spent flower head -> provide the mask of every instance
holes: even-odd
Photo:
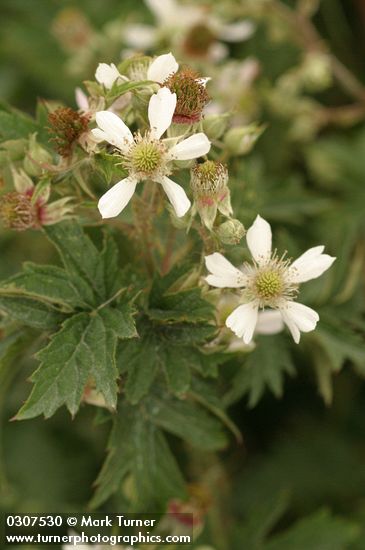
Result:
[[[55,148],[60,155],[64,157],[70,156],[74,146],[82,135],[88,130],[89,117],[74,110],[68,107],[60,107],[48,115],[50,126],[49,130],[53,137],[50,139],[55,143]]]
[[[212,229],[218,210],[225,216],[229,217],[232,213],[232,209],[230,199],[230,192],[228,186],[228,170],[226,166],[219,162],[210,160],[194,165],[191,171],[191,179],[190,183],[193,193],[195,210],[198,211],[203,223],[210,229]]]
[[[17,170],[12,167],[12,173],[15,190],[5,194],[1,197],[0,206],[0,217],[4,226],[19,231],[23,231],[29,229],[37,229],[45,225],[52,225],[62,220],[67,218],[74,208],[70,205],[71,197],[65,197],[51,203],[48,203],[51,191],[49,183],[44,185],[41,181],[36,187],[28,175],[21,169]]]
[[[175,112],[173,118],[173,122],[178,123],[191,124],[197,122],[201,119],[203,111],[209,100],[209,96],[206,89],[206,80],[199,77],[198,73],[189,68],[185,68],[180,71],[170,75],[164,82],[163,85],[170,89],[171,92],[176,93],[177,101]]]
[[[330,267],[336,258],[323,254],[324,246],[318,246],[310,249],[293,262],[283,256],[278,256],[276,251],[272,251],[272,237],[270,225],[258,215],[256,220],[247,232],[247,244],[253,258],[253,264],[245,263],[240,270],[235,267],[221,254],[215,253],[206,257],[206,265],[210,274],[206,279],[210,285],[220,288],[241,288],[240,295],[242,304],[233,311],[226,320],[226,325],[247,344],[251,341],[258,319],[258,310],[269,308],[279,311],[284,322],[288,327],[296,344],[300,339],[300,333],[314,330],[319,319],[318,314],[312,309],[295,301],[299,291],[299,284],[318,277]]]

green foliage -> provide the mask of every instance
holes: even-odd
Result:
[[[282,397],[283,390],[284,378],[285,374],[293,375],[295,371],[291,356],[287,344],[286,339],[282,336],[262,336],[257,338],[257,344],[255,349],[247,357],[243,365],[240,365],[231,382],[231,387],[224,397],[224,402],[228,405],[246,395],[248,396],[248,405],[250,408],[255,406],[263,395],[268,387],[277,398]]]
[[[30,418],[42,414],[48,418],[64,403],[73,416],[77,411],[87,384],[94,383],[97,391],[103,396],[107,407],[115,408],[117,400],[117,379],[116,352],[118,340],[132,338],[137,335],[133,319],[134,308],[127,300],[121,301],[122,286],[116,291],[120,274],[118,266],[117,251],[110,237],[106,235],[101,253],[76,222],[65,222],[46,230],[47,236],[57,248],[62,259],[65,269],[54,266],[37,266],[26,264],[22,273],[5,282],[0,292],[0,306],[10,317],[35,328],[53,330],[61,325],[60,329],[52,334],[49,344],[37,353],[40,365],[32,377],[34,388],[29,398],[17,415],[18,419]]]

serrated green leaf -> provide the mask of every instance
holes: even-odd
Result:
[[[50,330],[54,329],[65,320],[66,316],[58,309],[50,303],[43,302],[32,298],[28,298],[11,291],[2,289],[0,292],[0,310],[7,314],[13,319],[19,321],[25,325],[39,329],[46,330]]]
[[[116,347],[118,338],[128,338],[135,335],[132,316],[125,311],[119,311],[107,308],[91,313],[81,313],[73,316],[64,323],[60,331],[53,335],[48,346],[40,351],[36,357],[42,362],[31,378],[35,385],[29,398],[17,415],[18,419],[30,418],[42,414],[46,417],[51,417],[59,407],[65,404],[72,415],[77,412],[86,384],[90,378],[95,382],[96,390],[103,395],[107,406],[112,408],[116,407],[118,372],[115,359]]]
[[[228,405],[236,401],[246,394],[248,397],[248,404],[251,408],[255,406],[263,395],[267,386],[277,398],[281,397],[283,390],[284,374],[294,375],[295,371],[285,340],[280,334],[274,336],[266,336],[256,337],[257,344],[255,349],[248,355],[245,362],[238,370],[232,381],[231,388],[224,397],[224,404]]]
[[[80,277],[74,274],[69,274],[63,269],[56,266],[44,266],[31,263],[25,263],[22,272],[9,279],[2,284],[6,287],[15,287],[23,290],[25,294],[35,298],[39,297],[41,299],[45,298],[51,302],[69,309],[89,307],[93,300],[93,294],[87,283]]]
[[[177,354],[175,349],[166,348],[164,362],[163,363],[168,385],[172,392],[178,394],[176,395],[182,394],[187,391],[190,385],[191,374],[190,373],[190,368],[192,365],[192,355],[189,348],[181,348]]]
[[[152,319],[164,321],[181,321],[194,322],[212,319],[214,311],[212,304],[208,302],[201,297],[201,289],[197,288],[192,288],[181,290],[177,288],[182,277],[186,278],[191,268],[187,263],[180,266],[176,266],[165,276],[156,275],[151,290],[149,297],[149,307],[148,314]]]
[[[201,289],[190,289],[170,294],[168,294],[162,297],[158,303],[158,308],[150,308],[148,312],[149,316],[153,319],[164,321],[184,321],[191,322],[202,321],[211,319],[214,310],[213,305],[201,298]]]
[[[136,423],[133,433],[134,448],[133,477],[140,506],[141,511],[151,510],[155,513],[164,510],[169,499],[186,496],[182,475],[162,433],[156,426],[141,419]]]
[[[113,426],[108,445],[108,456],[96,481],[97,490],[90,504],[94,509],[110,497],[115,492],[121,489],[122,482],[128,473],[132,474],[136,491],[143,510],[149,509],[156,512],[156,508],[164,509],[169,498],[186,496],[183,479],[178,467],[162,433],[142,415],[139,409],[121,402],[118,408],[118,413],[113,419]]]
[[[121,403],[118,408],[118,413],[113,419],[113,425],[108,444],[108,455],[98,476],[95,483],[96,487],[96,491],[90,504],[92,508],[96,508],[110,497],[114,493],[119,489],[124,478],[131,469],[134,458],[133,431],[135,420],[133,409]]]
[[[103,268],[104,290],[105,296],[112,296],[123,286],[122,281],[122,273],[119,264],[119,253],[117,245],[109,232],[105,230],[104,235],[103,248],[99,256],[99,260],[102,264]]]
[[[150,396],[146,402],[147,410],[151,420],[158,426],[171,433],[187,441],[195,447],[207,450],[216,450],[221,449],[227,445],[227,438],[222,428],[222,424],[210,415],[202,408],[189,400],[179,400],[168,398],[165,399],[157,397]]]
[[[128,377],[124,389],[128,400],[135,405],[148,391],[157,374],[158,370],[162,365],[160,351],[160,343],[152,333],[145,333],[143,338],[129,341],[120,346],[118,350],[118,363],[119,367],[122,372],[128,372]]]
[[[45,227],[44,229],[49,239],[57,249],[60,255],[66,269],[70,274],[78,276],[85,280],[99,300],[109,298],[106,294],[103,276],[104,274],[104,266],[100,259],[100,253],[91,240],[85,233],[80,225],[74,221],[65,221],[58,224]]]
[[[352,360],[359,370],[361,372],[365,373],[365,348],[362,336],[351,329],[344,319],[339,319],[334,310],[332,315],[321,315],[321,322],[313,337],[321,344],[331,363],[334,372],[338,372],[342,367],[346,359]]]

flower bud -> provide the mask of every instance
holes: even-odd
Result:
[[[210,140],[215,140],[220,138],[223,134],[227,126],[228,120],[229,115],[225,114],[212,114],[204,116],[203,125],[203,130]]]
[[[245,234],[245,229],[243,225],[239,220],[235,219],[230,219],[225,222],[219,226],[216,232],[220,240],[224,244],[238,244],[242,238]]]
[[[209,160],[196,165],[191,171],[191,186],[195,201],[194,205],[200,216],[203,223],[208,229],[212,229],[218,210],[224,215],[228,216],[232,213],[232,209],[230,201],[230,192],[227,185],[228,181],[228,171],[225,165],[219,162]]]
[[[37,142],[36,138],[36,134],[32,134],[29,141],[29,147],[24,160],[24,168],[29,175],[34,176],[40,176],[43,171],[43,165],[52,163],[52,157],[50,153]]]
[[[206,83],[199,76],[196,72],[188,68],[186,68],[170,76],[163,82],[163,86],[169,88],[171,92],[176,93],[177,101],[173,118],[173,122],[183,124],[192,124],[200,121],[204,107],[209,102],[209,96],[206,90]]]
[[[15,190],[19,193],[27,194],[32,195],[34,188],[33,182],[30,177],[26,174],[24,170],[20,169],[15,169],[12,165],[11,170],[12,176]]]
[[[307,89],[312,92],[322,91],[330,86],[332,82],[331,64],[329,55],[315,52],[306,55],[302,69],[302,78]]]
[[[229,129],[225,136],[224,142],[228,149],[228,151],[235,155],[241,155],[249,153],[252,149],[255,143],[260,136],[263,132],[265,128],[264,126],[259,126],[256,124],[252,124],[244,127],[236,127]]]

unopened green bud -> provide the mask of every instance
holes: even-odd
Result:
[[[252,149],[255,143],[264,131],[265,127],[256,124],[252,124],[244,127],[235,127],[230,129],[225,135],[224,142],[229,152],[235,155],[241,155],[249,153]]]
[[[243,225],[239,220],[235,219],[230,219],[225,222],[219,226],[217,230],[217,234],[219,238],[223,244],[238,244],[242,238],[245,234],[245,229]]]
[[[302,78],[307,89],[312,92],[320,91],[329,87],[332,82],[332,77],[330,57],[326,54],[316,52],[308,54],[305,59],[302,71]]]
[[[213,114],[205,116],[203,123],[203,128],[204,132],[210,140],[215,140],[220,138],[223,134],[226,129],[228,122],[229,114]]]
[[[32,134],[29,141],[29,147],[26,153],[24,161],[24,168],[29,175],[34,176],[40,176],[44,170],[43,165],[48,164],[52,162],[52,157],[49,152],[45,149],[37,142],[36,138],[36,134]]]

